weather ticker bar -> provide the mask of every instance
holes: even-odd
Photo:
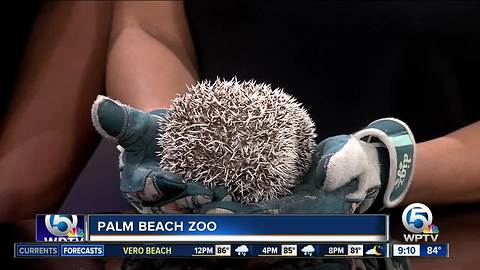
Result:
[[[14,256],[18,258],[60,257],[175,257],[265,257],[269,256],[276,257],[367,257],[381,258],[390,257],[449,257],[449,243],[394,244],[386,243],[346,243],[342,244],[336,243],[315,244],[303,243],[293,244],[289,243],[281,244],[235,243],[203,244],[161,244],[157,243],[147,244],[140,244],[134,243],[130,244],[120,243],[115,244],[109,243],[98,244],[60,243],[15,243]]]
[[[44,257],[128,257],[132,256],[139,257],[197,257],[201,256],[208,257],[265,257],[269,256],[276,257],[379,257],[377,258],[389,257],[389,243],[363,243],[349,244],[329,243],[325,244],[305,243],[293,244],[289,243],[283,244],[273,244],[269,243],[261,244],[243,243],[199,244],[160,244],[156,243],[148,244],[131,244],[119,243],[115,244],[109,243],[98,244],[74,243],[57,243],[53,244],[39,243],[15,243],[15,257],[21,258]]]
[[[114,244],[110,243],[96,244],[62,243],[15,243],[14,256],[18,258],[59,257],[173,257],[269,257],[301,257],[305,258],[314,257],[368,257],[372,258],[399,257],[449,257],[449,243],[441,243],[401,244],[379,243],[347,243],[343,244],[335,243],[315,244],[303,243],[293,244],[289,243],[283,244],[234,243],[204,244],[161,244],[157,243],[147,244],[130,244],[120,243]]]

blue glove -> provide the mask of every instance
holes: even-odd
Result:
[[[374,203],[378,193],[382,194],[382,200],[377,201],[376,208],[393,207],[399,204],[405,196],[409,188],[413,174],[415,155],[415,141],[412,133],[406,124],[396,118],[384,118],[373,122],[364,129],[352,135],[342,135],[329,138],[322,142],[321,157],[319,164],[318,173],[320,184],[326,192],[335,190],[355,179],[359,181],[356,191],[346,196],[346,201],[361,204],[360,212],[364,212]]]
[[[217,200],[227,200],[232,199],[223,187],[209,189],[198,183],[185,183],[181,177],[173,173],[160,170],[158,153],[160,149],[156,141],[159,128],[168,111],[164,108],[150,112],[138,110],[104,96],[98,96],[92,107],[92,120],[96,129],[103,137],[114,140],[119,144],[117,148],[121,151],[119,157],[120,179],[120,189],[128,201],[141,213],[163,213],[178,210],[188,213],[204,204]]]
[[[214,202],[203,205],[199,211],[203,213],[340,213],[362,213],[368,210],[379,210],[384,207],[393,207],[399,204],[408,190],[413,173],[413,168],[415,157],[415,143],[412,133],[406,124],[396,119],[390,118],[384,118],[373,122],[364,129],[352,135],[341,135],[328,138],[316,146],[311,169],[303,181],[292,190],[292,195],[274,200],[263,201],[259,203],[248,205],[232,202]]]

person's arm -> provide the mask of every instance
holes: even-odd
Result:
[[[51,213],[57,211],[78,175],[91,156],[99,140],[91,123],[90,116],[90,107],[93,99],[100,93],[104,85],[105,62],[110,31],[111,3],[106,2],[62,1],[51,1],[42,3],[25,46],[19,70],[12,89],[1,88],[2,98],[6,98],[11,90],[12,97],[8,101],[9,107],[2,116],[0,136],[0,222],[5,222],[34,217],[39,213]],[[19,20],[12,20],[8,27],[18,24]]]
[[[413,179],[410,190],[403,203],[420,202],[435,204],[442,204],[480,201],[480,122],[476,122],[468,126],[442,137],[425,142],[417,144],[417,160]]]
[[[159,2],[119,2],[115,3],[107,68],[107,95],[137,108],[149,111],[162,107],[169,107],[170,101],[177,93],[181,94],[186,90],[186,86],[197,80],[197,76],[194,51],[182,3],[177,1],[161,1]]]

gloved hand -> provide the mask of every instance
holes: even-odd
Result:
[[[341,135],[325,139],[316,147],[310,172],[299,185],[292,190],[292,195],[274,200],[264,201],[256,204],[246,205],[234,202],[214,202],[206,204],[199,210],[203,213],[343,213],[364,212],[370,209],[379,210],[384,207],[394,207],[402,200],[408,190],[413,173],[413,167],[415,159],[415,143],[412,133],[406,124],[396,119],[390,118],[384,118],[373,122],[364,129],[352,135]]]
[[[156,142],[160,126],[169,110],[161,109],[150,112],[138,110],[104,96],[99,95],[93,105],[91,113],[93,123],[96,129],[103,137],[114,140],[120,144],[117,148],[121,151],[119,157],[120,179],[120,189],[129,202],[141,213],[150,213],[189,212],[207,203],[217,200],[231,200],[231,197],[223,187],[209,189],[198,183],[183,183],[182,178],[173,173],[160,170],[158,153],[160,149]]]

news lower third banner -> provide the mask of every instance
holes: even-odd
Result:
[[[299,242],[385,242],[389,240],[388,215],[87,215],[86,220],[86,241],[95,242],[166,242],[203,243],[226,242],[280,242],[284,243]]]

